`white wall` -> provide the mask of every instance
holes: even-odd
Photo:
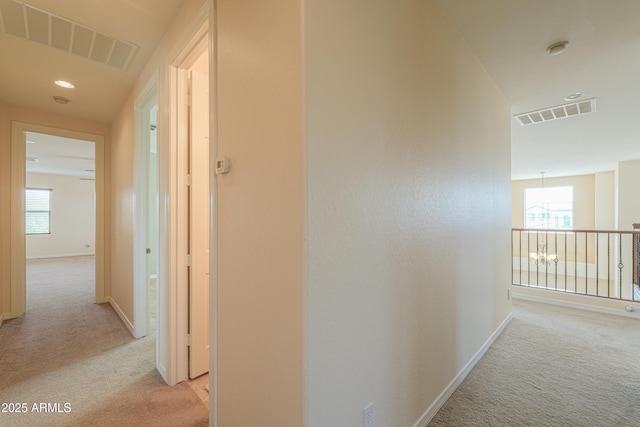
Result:
[[[109,152],[111,159],[111,216],[112,220],[111,239],[111,254],[112,270],[111,303],[118,308],[119,314],[127,324],[131,325],[133,320],[134,301],[134,270],[133,266],[134,240],[134,207],[135,203],[134,178],[135,119],[134,115],[136,99],[143,94],[152,79],[157,78],[158,84],[157,104],[158,124],[157,140],[158,144],[157,156],[159,200],[160,205],[169,203],[168,194],[172,184],[168,168],[170,163],[169,140],[170,87],[168,75],[169,65],[189,34],[191,24],[198,16],[207,0],[186,0],[153,55],[136,81],[127,99],[118,113],[111,126],[112,139]],[[158,283],[160,305],[158,309],[168,309],[169,299],[168,291],[169,285],[165,283]],[[158,265],[160,281],[169,281],[169,264],[166,260]],[[158,334],[169,328],[168,319],[159,319]],[[169,225],[169,219],[161,212],[158,220],[161,228]],[[163,357],[169,353],[168,348],[164,347],[158,351]],[[158,247],[164,246],[167,252],[168,242],[158,241]],[[169,363],[163,358],[160,363]]]
[[[510,105],[438,6],[436,1],[386,0],[373,2],[362,0],[329,0],[305,2],[305,87],[307,210],[307,268],[305,328],[305,427],[362,425],[362,408],[374,401],[375,426],[410,426],[428,421],[428,410],[512,311],[506,294],[510,284]]]
[[[303,423],[303,371],[304,188],[304,168],[302,6],[301,0],[235,0],[216,2],[217,50],[217,129],[212,127],[212,136],[217,134],[217,155],[230,158],[230,173],[217,176],[218,276],[217,326],[218,370],[217,408],[211,405],[211,415],[217,415],[219,426],[300,427]]]
[[[618,227],[621,230],[632,230],[632,223],[640,223],[640,200],[638,188],[640,181],[640,160],[632,160],[618,163],[618,172],[617,176],[618,182],[618,193],[617,197],[618,203],[618,209],[617,213]]]
[[[80,180],[80,178],[72,176],[26,173],[26,185],[30,188],[43,188],[52,189],[51,234],[31,235],[26,235],[26,259],[95,254],[95,181]]]
[[[595,174],[595,229],[606,229],[611,230],[615,228],[615,171],[609,171],[607,172],[600,172]]]

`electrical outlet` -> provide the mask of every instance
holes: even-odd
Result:
[[[373,409],[374,411],[373,403],[372,401],[363,411],[363,426],[366,427],[374,427],[374,416]]]

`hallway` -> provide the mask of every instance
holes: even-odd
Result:
[[[208,422],[208,410],[196,393],[185,382],[169,388],[155,370],[155,336],[134,340],[109,304],[94,304],[93,256],[28,261],[27,313],[23,317],[5,322],[0,329],[0,402],[26,403],[26,413],[0,413],[0,424],[5,425],[103,425],[206,426]],[[34,410],[34,403],[36,408],[47,408],[44,413]]]

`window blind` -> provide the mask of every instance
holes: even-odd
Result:
[[[26,234],[50,234],[50,225],[52,189],[25,189],[25,226]]]

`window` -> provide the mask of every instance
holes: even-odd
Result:
[[[52,189],[35,189],[29,188],[25,190],[25,214],[26,212],[25,224],[26,234],[51,234],[51,203]]]
[[[573,187],[568,186],[564,187],[534,188],[525,189],[525,228],[569,229],[573,227]]]

